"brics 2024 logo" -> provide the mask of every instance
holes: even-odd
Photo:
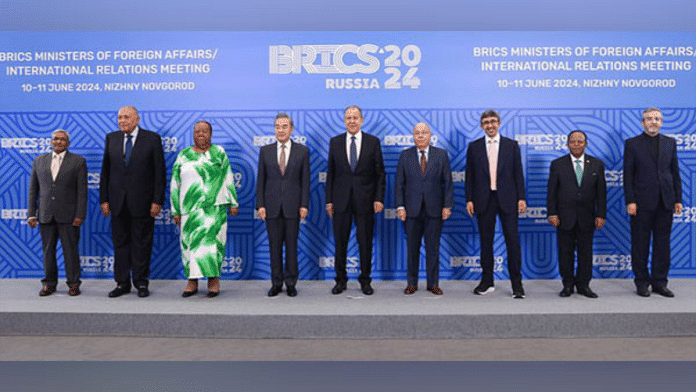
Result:
[[[421,86],[421,81],[417,74],[422,57],[421,51],[418,46],[411,44],[402,47],[392,44],[381,46],[370,44],[357,45],[353,44],[342,44],[338,45],[275,45],[269,46],[269,74],[299,74],[303,73],[333,75],[367,75],[363,77],[341,77],[325,78],[324,89],[400,89],[406,87],[417,89]],[[377,75],[381,69],[383,75]]]

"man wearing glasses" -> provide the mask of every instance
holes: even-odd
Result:
[[[518,213],[526,212],[525,185],[519,145],[513,140],[502,136],[497,132],[501,124],[499,114],[493,110],[487,110],[481,116],[481,127],[486,135],[470,143],[467,151],[465,188],[467,201],[466,209],[470,217],[476,215],[480,236],[482,277],[480,283],[473,292],[478,295],[484,295],[494,291],[494,265],[493,244],[496,214],[500,219],[506,244],[508,269],[512,287],[513,298],[521,299],[526,297],[522,284],[521,265],[521,252],[518,235]]]
[[[643,133],[626,141],[624,152],[624,188],[627,211],[630,216],[631,238],[631,259],[638,296],[650,297],[648,286],[652,286],[652,291],[665,297],[674,297],[674,293],[667,288],[667,277],[670,266],[670,239],[673,214],[681,214],[683,208],[682,201],[682,187],[678,165],[675,139],[659,134],[664,119],[662,113],[657,107],[644,110],[642,116]],[[653,246],[651,270],[648,269],[648,258],[651,236],[653,240]]]

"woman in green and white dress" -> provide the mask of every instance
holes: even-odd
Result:
[[[194,125],[194,145],[181,151],[178,155],[172,171],[171,188],[171,213],[175,222],[181,229],[180,241],[184,271],[189,281],[182,294],[183,298],[197,294],[199,278],[208,278],[208,298],[218,296],[220,289],[219,278],[225,254],[227,234],[227,213],[238,215],[238,204],[234,181],[227,154],[222,147],[211,144],[212,128],[208,122],[200,121]]]

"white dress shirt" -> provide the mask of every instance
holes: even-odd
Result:
[[[357,156],[358,162],[360,158],[362,137],[363,134],[361,130],[354,135],[348,132],[346,132],[347,137],[346,138],[346,151],[349,164],[353,164],[350,161],[350,146],[352,141],[352,137],[355,136],[355,140]]]

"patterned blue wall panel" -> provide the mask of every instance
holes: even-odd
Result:
[[[529,210],[519,218],[524,278],[558,278],[556,233],[546,220],[546,185],[551,160],[567,153],[566,140],[569,130],[580,129],[588,134],[588,153],[604,161],[606,170],[608,210],[606,226],[595,234],[594,247],[595,256],[594,277],[632,278],[630,267],[630,232],[623,197],[622,157],[624,140],[641,132],[641,109],[512,109],[501,111],[502,121],[501,134],[518,140],[522,151]],[[39,233],[26,225],[26,206],[31,163],[36,156],[50,151],[50,133],[59,127],[71,133],[70,150],[86,157],[89,174],[89,207],[80,245],[84,278],[113,278],[113,253],[109,221],[99,213],[98,183],[105,135],[116,128],[114,112],[42,112],[38,113],[0,113],[0,165],[5,169],[0,176],[0,195],[2,214],[0,221],[0,278],[38,278],[43,276]],[[387,178],[384,213],[376,216],[373,277],[379,280],[406,279],[406,243],[402,223],[395,218],[394,187],[396,167],[401,151],[412,144],[411,129],[416,122],[423,121],[432,126],[433,143],[449,151],[455,190],[455,211],[443,228],[440,263],[442,279],[480,279],[479,257],[480,246],[476,222],[465,213],[464,177],[467,145],[484,134],[479,126],[480,110],[458,109],[365,110],[364,130],[381,138]],[[228,218],[228,245],[222,273],[225,279],[269,279],[271,273],[265,224],[254,216],[255,182],[259,147],[274,141],[273,120],[277,110],[229,111],[154,111],[141,113],[141,127],[159,132],[163,139],[166,162],[170,172],[177,153],[192,143],[191,130],[196,120],[205,119],[213,124],[213,142],[222,146],[228,153],[235,177],[240,204],[240,215]],[[300,279],[333,279],[333,238],[331,222],[324,210],[325,173],[329,138],[345,131],[342,108],[330,110],[289,110],[295,124],[294,139],[310,148],[310,214],[301,227],[299,243]],[[696,173],[696,110],[673,108],[664,111],[665,119],[662,132],[677,139],[683,185],[685,213],[675,217],[672,235],[672,277],[696,277],[696,262],[693,257],[696,240],[696,203],[692,189]],[[161,216],[157,218],[152,263],[152,279],[183,279],[177,227],[173,225],[167,201]],[[494,246],[496,279],[508,279],[505,244],[498,224]],[[353,232],[348,252],[349,277],[356,278],[359,264],[357,243]]]

